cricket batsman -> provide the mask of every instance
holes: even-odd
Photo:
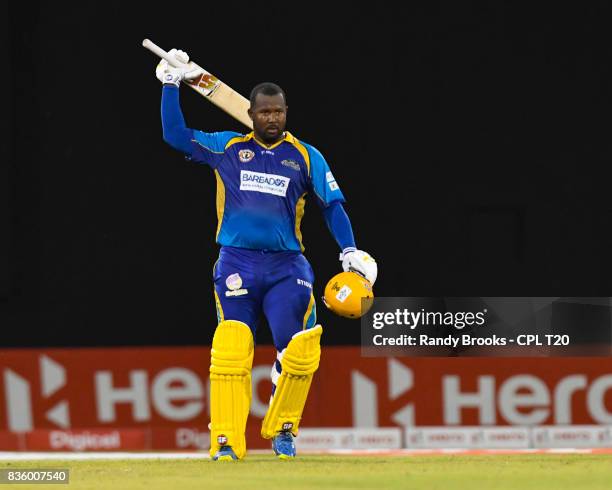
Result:
[[[357,249],[350,221],[343,207],[344,197],[325,159],[316,148],[301,141],[286,130],[287,103],[284,91],[273,83],[261,83],[251,91],[249,115],[253,123],[253,131],[245,135],[234,132],[204,132],[186,127],[179,102],[179,88],[182,80],[190,80],[199,75],[183,51],[173,50],[169,53],[185,65],[176,69],[162,59],[156,70],[156,76],[162,83],[161,115],[164,141],[185,155],[188,161],[207,165],[215,172],[217,187],[216,203],[218,222],[215,241],[221,246],[219,257],[213,268],[214,291],[218,322],[212,341],[210,373],[211,456],[213,460],[226,461],[240,460],[246,453],[245,428],[251,400],[251,372],[257,323],[262,311],[270,325],[277,356],[271,372],[273,391],[268,410],[262,424],[261,436],[272,441],[273,452],[281,459],[292,459],[297,454],[294,443],[313,376],[319,365],[322,327],[316,324],[316,307],[313,293],[314,273],[305,256],[300,227],[307,194],[316,199],[329,229],[340,248],[343,270],[358,272],[373,285],[377,276],[377,264],[370,255]]]

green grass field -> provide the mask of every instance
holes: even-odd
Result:
[[[55,485],[51,488],[144,490],[219,489],[257,490],[332,489],[425,489],[429,490],[528,489],[612,489],[612,455],[533,455],[435,456],[382,457],[326,456],[303,456],[288,462],[279,461],[271,456],[254,455],[238,463],[220,463],[208,461],[186,460],[39,461],[14,463],[2,462],[0,468],[70,468],[70,485]],[[1,485],[5,488],[34,489],[49,488],[47,485],[20,485]]]

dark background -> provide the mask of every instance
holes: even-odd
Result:
[[[343,190],[359,247],[372,253],[380,265],[377,296],[612,296],[612,208],[608,167],[610,162],[611,6],[599,1],[535,8],[510,2],[411,2],[407,5],[352,7],[337,13],[306,3],[253,4],[176,2],[162,4],[102,1],[62,2],[10,2],[0,7],[4,71],[0,78],[3,145],[0,172],[0,346],[63,346],[209,343],[216,323],[210,271],[217,255],[214,175],[208,168],[188,163],[162,141],[159,118],[160,84],[153,74],[157,59],[140,45],[147,36],[165,49],[182,48],[199,64],[245,95],[260,81],[276,81],[286,90],[290,108],[288,130],[322,150]],[[316,204],[309,202],[303,228],[307,256],[317,272],[316,296],[320,296],[327,279],[340,270],[337,247],[327,230]],[[240,125],[187,88],[182,88],[182,104],[188,126],[204,130],[243,130]],[[326,344],[359,342],[359,324],[333,316],[318,303]],[[267,328],[259,328],[258,341],[269,341]]]

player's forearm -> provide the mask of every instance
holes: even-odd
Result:
[[[345,210],[340,202],[335,202],[323,210],[323,215],[327,225],[335,240],[343,251],[354,250],[356,247],[352,228],[350,220]]]
[[[163,86],[162,92],[161,111],[161,116],[164,141],[174,148],[187,154],[191,154],[192,148],[191,142],[192,136],[192,130],[186,127],[185,121],[180,107],[179,98],[179,88],[168,84]]]

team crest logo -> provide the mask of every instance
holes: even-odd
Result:
[[[226,281],[226,285],[228,289],[233,291],[236,290],[240,289],[242,285],[242,279],[239,274],[238,272],[227,277]]]
[[[238,273],[229,275],[226,280],[226,285],[229,291],[225,291],[225,297],[231,297],[242,296],[248,294],[248,289],[243,289],[242,286],[243,282],[242,279]]]
[[[252,151],[247,149],[243,150],[240,150],[238,154],[239,158],[242,163],[247,163],[253,159],[255,155],[256,154]]]

